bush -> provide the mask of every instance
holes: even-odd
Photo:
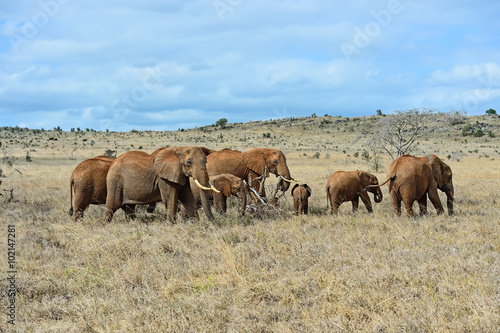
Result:
[[[474,136],[476,137],[480,137],[484,136],[484,131],[483,133],[482,129],[478,129],[478,130],[474,132]]]
[[[117,152],[116,150],[106,149],[106,151],[104,153],[105,156],[112,158],[116,158]]]
[[[472,132],[472,125],[469,123],[467,123],[462,129],[462,135],[465,136],[466,136]]]
[[[218,126],[222,128],[223,129],[225,128],[228,122],[229,121],[225,118],[222,118],[218,120],[215,124],[215,126]]]

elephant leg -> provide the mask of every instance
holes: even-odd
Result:
[[[437,212],[438,215],[445,213],[437,191],[437,187],[435,188],[429,188],[428,194],[431,202],[435,208]]]
[[[198,203],[193,194],[189,186],[188,186],[181,189],[178,196],[179,200],[182,204],[182,209],[181,207],[182,214],[184,219],[192,218],[199,219],[198,210]]]
[[[125,204],[120,208],[122,208],[126,215],[126,217],[127,221],[134,220],[136,216],[135,213],[135,206],[137,205],[131,204]]]
[[[333,201],[329,192],[327,190],[326,194],[327,200],[327,204],[328,212],[331,216],[333,213]]]
[[[106,210],[104,218],[104,222],[109,223],[107,222],[111,222],[112,219],[114,214],[114,211],[109,209],[106,209]]]
[[[419,212],[420,216],[428,215],[427,214],[427,194],[425,194],[418,200],[419,208]]]
[[[367,192],[363,192],[365,193],[361,193],[360,196],[362,201],[366,207],[369,213],[373,213],[373,210],[370,198],[369,197]]]
[[[304,205],[303,212],[305,215],[308,215],[308,203],[305,203]]]
[[[171,195],[168,199],[164,201],[165,207],[167,214],[167,220],[175,224],[177,211],[178,210],[178,206],[177,193],[174,194],[176,195]]]
[[[396,192],[395,191],[391,191],[390,194],[394,209],[397,216],[401,216],[401,201]]]
[[[225,214],[227,211],[227,197],[223,195],[222,199],[220,203],[221,203],[221,212]]]
[[[403,198],[403,202],[404,202],[408,217],[412,217],[414,216],[413,207],[413,202],[415,201],[409,198]]]
[[[359,207],[359,196],[357,196],[351,201],[352,203],[352,210],[354,214],[356,213]]]
[[[331,211],[333,215],[337,215],[338,213],[339,206],[341,205],[343,201],[340,199],[335,200],[335,199],[332,198],[331,205]]]
[[[187,220],[188,218],[188,214],[184,205],[180,205],[179,208],[179,214],[180,220]]]
[[[213,200],[215,211],[217,211],[219,213],[223,214],[227,212],[227,198],[224,194],[220,193],[214,193],[213,196]]]
[[[338,215],[338,211],[340,204],[341,203],[336,204],[338,203],[334,203],[332,206],[332,215]]]
[[[113,216],[116,211],[120,208],[121,208],[123,200],[123,194],[121,190],[116,187],[118,186],[109,186],[106,201],[106,210],[104,218],[105,223],[106,222],[111,222]]]
[[[74,210],[72,216],[73,221],[77,221],[79,219],[83,218],[84,212],[84,211],[90,204],[91,200],[90,195],[86,195],[82,193],[75,191],[74,202]]]
[[[176,216],[178,208],[179,193],[178,189],[171,185],[164,182],[160,182],[159,185],[160,192],[162,201],[165,206],[167,216],[167,220],[173,223],[176,221]]]

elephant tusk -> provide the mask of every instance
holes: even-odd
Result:
[[[222,192],[218,190],[212,185],[214,184],[209,183],[211,187],[212,190],[217,193],[221,193]]]
[[[296,182],[300,182],[299,180],[293,179],[293,178],[289,180],[283,177],[281,177],[283,180],[289,183]]]
[[[211,188],[203,186],[204,185],[201,185],[197,179],[194,179],[196,185],[201,189],[208,191],[208,190],[212,190]]]

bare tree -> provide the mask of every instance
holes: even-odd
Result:
[[[394,159],[404,154],[410,153],[416,141],[421,138],[433,132],[438,128],[436,111],[432,109],[414,109],[403,111],[395,111],[395,114],[380,119],[376,127],[378,129],[375,134],[375,142],[380,147]]]
[[[364,145],[367,149],[362,152],[361,157],[370,168],[373,171],[378,173],[382,168],[382,157],[384,150],[380,146],[376,140],[368,139]]]

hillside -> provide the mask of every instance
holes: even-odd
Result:
[[[381,116],[355,117],[348,118],[327,116],[321,117],[314,116],[303,118],[290,118],[244,123],[230,123],[223,128],[213,125],[193,129],[169,131],[98,132],[91,130],[86,130],[71,132],[0,127],[0,149],[4,158],[12,156],[18,159],[23,159],[28,151],[31,158],[59,158],[82,159],[105,153],[106,149],[115,150],[119,154],[131,150],[142,150],[150,153],[161,146],[192,145],[205,146],[215,149],[229,148],[243,150],[255,147],[277,147],[287,153],[315,154],[319,152],[322,157],[329,155],[347,155],[354,156],[356,152],[360,155],[366,148],[366,142],[371,139],[377,122],[385,118]],[[416,153],[427,154],[432,152],[444,156],[452,155],[460,152],[472,156],[493,156],[498,153],[498,147],[493,146],[500,134],[500,116],[464,116],[462,122],[453,126],[446,124],[439,128],[439,132],[429,136],[418,142]],[[481,128],[485,134],[490,130],[498,136],[493,140],[486,135],[482,137],[462,136],[462,129],[467,124],[472,124],[472,131]]]
[[[2,154],[0,195],[0,226],[5,248],[10,234],[15,236],[15,257],[12,261],[4,251],[1,272],[0,331],[37,332],[298,332],[496,332],[500,326],[500,231],[498,198],[500,183],[500,118],[493,116],[466,117],[459,123],[453,125],[440,121],[437,132],[416,142],[417,154],[437,153],[452,168],[455,191],[455,216],[438,215],[430,203],[428,216],[409,218],[396,216],[386,187],[381,188],[384,198],[369,215],[362,203],[357,214],[353,214],[350,203],[341,204],[338,217],[327,215],[325,181],[336,170],[368,170],[383,181],[391,158],[386,154],[381,156],[380,170],[374,171],[365,156],[374,154],[367,146],[376,131],[375,123],[383,116],[353,118],[317,117],[272,120],[184,130],[160,132],[153,131],[105,132],[86,131],[70,132],[0,127],[0,150]],[[114,151],[118,154],[137,149],[149,152],[166,145],[198,145],[218,149],[225,147],[246,150],[255,147],[275,147],[284,151],[292,176],[312,187],[309,216],[293,216],[289,190],[277,206],[251,210],[243,218],[237,214],[237,199],[230,199],[228,215],[215,214],[214,225],[202,214],[199,220],[166,222],[165,208],[160,204],[152,215],[138,208],[138,218],[128,222],[122,212],[117,212],[111,223],[103,224],[104,207],[95,205],[88,208],[83,219],[75,223],[69,217],[69,178],[74,168],[84,159]],[[15,288],[15,326],[6,323],[12,298],[7,296]],[[14,281],[6,269],[7,258],[15,267]],[[480,129],[494,134],[477,137],[471,134]],[[277,179],[272,175],[265,185],[274,186]],[[447,198],[440,192],[441,202]]]

